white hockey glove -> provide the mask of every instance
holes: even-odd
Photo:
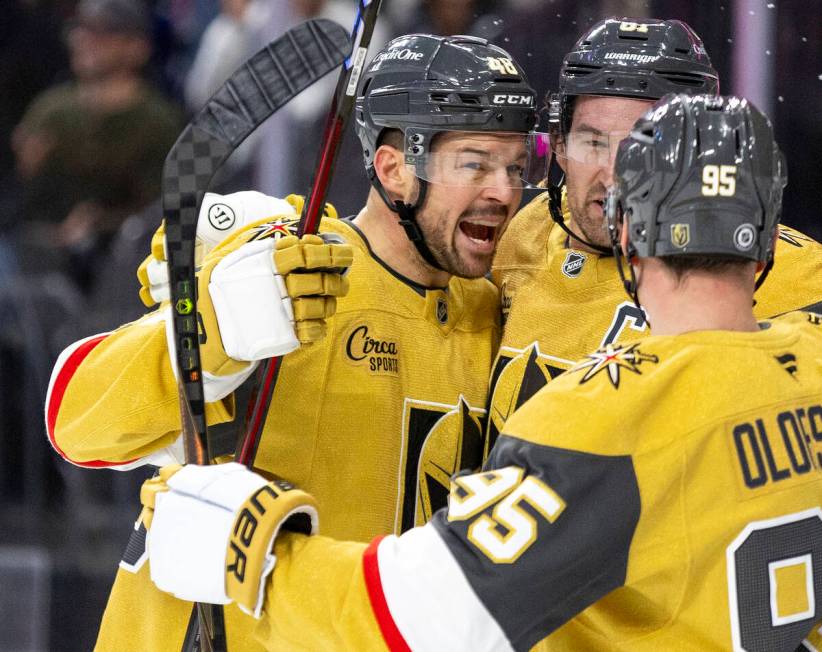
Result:
[[[200,268],[204,258],[213,248],[233,234],[253,223],[276,216],[296,216],[301,212],[304,201],[303,197],[291,194],[283,200],[254,191],[242,191],[226,195],[206,193],[198,216],[197,237],[195,248],[195,265]],[[147,308],[169,299],[167,260],[164,225],[160,225],[152,238],[150,253],[138,268],[137,275],[140,282],[140,299]],[[284,220],[282,234],[296,234],[296,220]],[[324,215],[335,219],[338,215],[332,205],[326,203]]]
[[[281,529],[316,535],[318,528],[317,504],[311,495],[282,480],[269,481],[236,463],[211,466],[171,466],[161,469],[160,474],[145,483],[141,490],[141,500],[144,506],[143,520],[148,528],[147,543],[151,579],[158,588],[184,600],[225,605],[235,600],[242,611],[259,618],[262,612],[265,583],[277,560],[272,551],[275,538]]]
[[[248,369],[249,364],[273,356],[283,355],[305,344],[321,339],[325,331],[325,321],[336,311],[336,298],[347,294],[348,280],[343,276],[353,259],[353,249],[350,245],[334,241],[327,243],[321,236],[307,235],[300,239],[290,235],[279,240],[265,239],[242,242],[246,235],[240,232],[212,251],[206,258],[198,279],[198,309],[202,318],[203,338],[201,349],[203,371],[211,376],[236,376]],[[329,234],[329,239],[340,240],[336,235]]]

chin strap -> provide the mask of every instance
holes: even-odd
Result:
[[[368,169],[369,180],[388,208],[399,216],[399,223],[403,228],[409,240],[413,243],[419,254],[428,265],[439,271],[446,271],[436,259],[427,244],[416,219],[417,212],[422,206],[427,195],[428,184],[426,180],[418,178],[419,186],[419,191],[415,204],[409,204],[399,199],[395,200],[391,199],[377,177],[373,167]]]
[[[623,255],[622,249],[615,232],[611,233],[612,248],[611,255],[613,255],[622,284],[629,297],[634,303],[636,307],[645,317],[647,323],[650,329],[651,324],[639,301],[636,276],[633,267],[630,262],[630,259],[636,256],[636,250],[633,245],[629,241],[627,255]],[[628,269],[627,277],[624,269],[623,260]]]
[[[768,261],[765,265],[762,271],[756,281],[754,291],[755,292],[759,289],[764,282],[768,275],[772,269],[774,264],[774,259],[772,254]]]
[[[584,244],[602,255],[607,257],[614,254],[611,249],[590,242],[571,230],[565,222],[561,207],[562,201],[562,189],[565,184],[565,177],[563,172],[558,181],[555,183],[549,181],[548,190],[549,200],[548,204],[550,213],[553,219],[562,230],[572,238]],[[559,168],[554,154],[552,153],[551,168]]]

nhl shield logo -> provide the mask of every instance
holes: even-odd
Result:
[[[569,251],[561,267],[561,270],[564,275],[570,278],[575,278],[579,276],[586,260],[586,256],[579,252],[573,251]]]
[[[438,320],[440,324],[445,325],[448,320],[448,309],[447,302],[443,297],[437,298],[436,311],[436,315]]]
[[[674,246],[678,248],[684,248],[690,243],[690,233],[689,224],[677,223],[671,225],[671,241]]]
[[[751,250],[756,242],[757,233],[755,227],[749,223],[744,223],[737,227],[734,233],[733,238],[735,247],[737,250],[745,252]]]

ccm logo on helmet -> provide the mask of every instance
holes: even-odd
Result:
[[[492,103],[495,105],[515,105],[532,106],[534,101],[533,95],[515,94],[495,94],[492,98]]]
[[[403,60],[418,61],[423,58],[423,53],[418,52],[405,48],[401,48],[382,53],[377,56],[375,61],[378,62],[389,60]]]

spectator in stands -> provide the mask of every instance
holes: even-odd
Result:
[[[45,91],[34,100],[12,136],[18,171],[24,182],[25,200],[23,217],[30,235],[28,240],[57,247],[70,254],[71,262],[66,268],[83,288],[88,285],[95,261],[125,217],[155,199],[159,194],[163,160],[182,127],[180,111],[147,84],[142,74],[152,52],[150,14],[142,0],[81,0],[66,36],[74,80]]]
[[[493,18],[494,12],[505,6],[505,2],[497,0],[420,0],[418,10],[412,17],[410,23],[400,30],[405,33],[419,32],[443,35],[462,34],[477,36],[491,40],[497,35],[497,31],[488,22],[487,18]]]

